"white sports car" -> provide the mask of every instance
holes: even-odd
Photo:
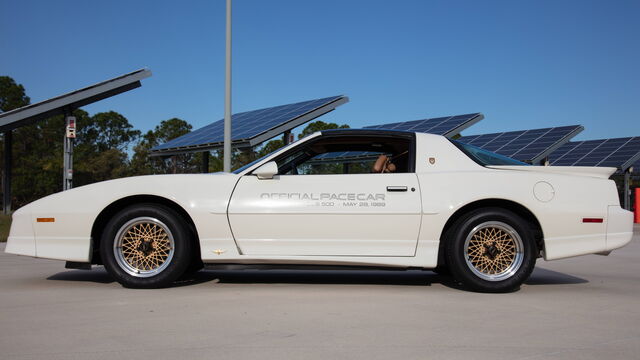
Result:
[[[184,274],[214,264],[363,266],[411,269],[447,269],[460,282],[472,290],[492,292],[512,291],[530,276],[538,257],[550,260],[595,253],[607,253],[628,243],[632,236],[632,213],[620,208],[616,185],[609,179],[615,168],[532,166],[436,135],[386,130],[333,130],[319,132],[289,145],[232,173],[142,176],[102,182],[54,194],[16,210],[6,248],[8,253],[68,261],[69,267],[85,267],[102,263],[110,274],[126,287],[160,287],[169,285]]]

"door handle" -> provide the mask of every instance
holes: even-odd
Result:
[[[386,188],[388,192],[405,192],[408,190],[407,186],[387,186],[387,188]]]

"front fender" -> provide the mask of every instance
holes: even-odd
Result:
[[[112,203],[129,196],[146,195],[164,198],[181,206],[191,217],[201,237],[232,238],[226,219],[226,210],[231,193],[238,177],[234,175],[218,176],[211,174],[197,174],[193,175],[159,175],[125,178],[97,183],[54,194],[33,202],[14,213],[14,223],[12,229],[11,245],[7,246],[9,252],[45,258],[89,263],[92,251],[91,230],[99,214]],[[51,220],[38,222],[38,218],[45,218]]]

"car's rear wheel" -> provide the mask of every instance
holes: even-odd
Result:
[[[526,221],[517,215],[507,210],[496,208],[477,209],[465,215],[456,222],[448,233],[446,248],[447,264],[454,277],[464,285],[474,291],[489,292],[506,292],[516,290],[530,275],[535,265],[537,249],[532,233]]]
[[[116,214],[106,225],[101,241],[101,253],[103,257],[105,267],[112,276],[125,287],[142,288],[154,288],[168,286],[182,275],[189,266],[191,255],[191,244],[190,233],[178,215],[172,210],[164,206],[152,204],[130,206]]]

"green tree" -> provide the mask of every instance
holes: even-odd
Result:
[[[30,98],[26,94],[23,85],[15,83],[15,80],[7,76],[0,76],[0,111],[4,112],[25,106],[30,104]]]
[[[334,123],[326,123],[322,121],[315,121],[306,126],[298,136],[299,140],[305,137],[318,131],[334,129],[342,129],[349,128],[349,126],[345,124],[341,125]]]
[[[258,150],[258,157],[262,157],[267,155],[283,147],[285,142],[281,139],[275,139],[277,140],[272,140],[268,142]]]
[[[129,165],[127,151],[131,143],[140,137],[140,131],[134,129],[125,116],[113,111],[98,113],[90,117],[86,112],[79,110],[75,112],[77,127],[77,134],[74,155],[74,187],[96,182],[127,176],[129,172]]]
[[[58,115],[15,130],[14,141],[14,153],[19,155],[14,160],[13,193],[16,205],[20,206],[39,198],[62,190],[63,155],[63,145],[65,134],[65,121],[63,115]],[[77,135],[74,146],[74,187],[80,186],[100,181],[128,176],[128,162],[126,150],[128,146],[138,135],[139,131],[135,130],[124,116],[113,111],[91,115],[80,109],[72,112],[76,119]]]
[[[150,149],[156,146],[167,142],[173,139],[184,135],[190,132],[193,126],[184,120],[177,118],[173,118],[168,120],[163,120],[153,131],[149,131],[142,136],[140,140],[134,147],[134,152],[131,163],[131,175],[159,174],[196,172],[198,168],[197,161],[198,157],[191,153],[175,155],[167,157],[150,157]]]
[[[26,94],[23,85],[17,84],[13,78],[6,76],[0,76],[0,112],[4,112],[16,109],[30,104],[30,99]],[[1,178],[4,179],[4,135],[0,144],[0,160]],[[16,154],[16,142],[20,142],[23,138],[23,136],[19,134],[15,134],[13,141],[13,153]],[[16,176],[15,161],[13,162],[13,179]],[[12,193],[12,202],[14,202],[15,197],[15,190]],[[15,180],[13,181],[12,188],[16,188]],[[4,185],[0,187],[4,190]]]
[[[113,149],[124,151],[128,148],[129,144],[139,138],[142,133],[138,130],[134,130],[133,127],[123,115],[113,111],[94,114],[91,118],[91,121],[84,123],[79,123],[79,129],[78,143],[87,144],[94,146],[93,150],[98,152]]]

